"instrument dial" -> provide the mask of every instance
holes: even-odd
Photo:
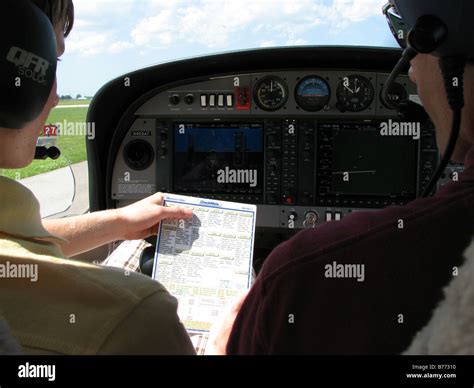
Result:
[[[269,76],[259,80],[255,87],[254,94],[254,98],[258,107],[265,111],[275,111],[284,107],[288,100],[288,88],[286,82],[281,78],[274,76]]]
[[[398,83],[394,83],[390,86],[387,97],[389,101],[390,102],[396,106],[400,105],[404,101],[408,100],[408,95],[407,91],[404,86]],[[381,94],[381,100],[383,104],[386,108],[393,109],[391,106],[388,106],[383,99],[383,97]]]
[[[315,112],[320,110],[327,106],[331,96],[330,88],[327,82],[322,78],[315,76],[308,76],[301,80],[296,87],[295,92],[295,98],[299,106],[306,111]]]
[[[358,75],[350,75],[342,78],[338,86],[337,91],[338,108],[342,111],[356,112],[360,112],[370,107],[374,99],[374,88],[371,82],[365,77]]]

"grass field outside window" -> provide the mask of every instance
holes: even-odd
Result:
[[[51,171],[67,166],[69,163],[74,164],[87,160],[85,141],[85,136],[63,136],[59,135],[57,138],[57,146],[61,151],[62,156],[57,160],[36,160],[26,168],[15,170],[0,170],[0,175],[13,179],[22,179]],[[46,124],[54,125],[65,121],[70,122],[77,122],[81,123],[86,121],[87,112],[90,101],[86,100],[62,100],[59,106],[76,105],[85,105],[84,107],[58,108],[53,109],[47,120]]]

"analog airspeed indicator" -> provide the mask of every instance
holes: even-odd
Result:
[[[258,107],[265,111],[275,111],[281,109],[288,102],[288,86],[284,80],[275,76],[268,76],[258,81],[254,90],[254,98]]]
[[[337,98],[338,102],[337,106],[340,111],[360,112],[370,107],[374,99],[374,88],[370,80],[360,75],[350,75],[342,78],[337,89]]]

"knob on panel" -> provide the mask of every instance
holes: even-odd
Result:
[[[308,211],[305,215],[305,219],[303,222],[303,226],[306,228],[314,228],[316,225],[319,217],[317,213],[314,211]]]
[[[187,105],[189,105],[193,104],[194,100],[194,95],[190,94],[189,94],[185,96],[184,101]]]
[[[180,102],[180,96],[176,94],[175,94],[171,96],[170,95],[169,101],[171,105],[178,105]]]

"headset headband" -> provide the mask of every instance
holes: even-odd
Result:
[[[391,0],[410,30],[421,23],[421,29],[423,29],[423,18],[428,19],[437,20],[441,22],[446,30],[446,35],[444,39],[432,53],[433,54],[440,57],[465,57],[469,59],[474,59],[474,27],[472,18],[474,14],[474,0]],[[419,35],[421,39],[426,38],[423,30]]]

